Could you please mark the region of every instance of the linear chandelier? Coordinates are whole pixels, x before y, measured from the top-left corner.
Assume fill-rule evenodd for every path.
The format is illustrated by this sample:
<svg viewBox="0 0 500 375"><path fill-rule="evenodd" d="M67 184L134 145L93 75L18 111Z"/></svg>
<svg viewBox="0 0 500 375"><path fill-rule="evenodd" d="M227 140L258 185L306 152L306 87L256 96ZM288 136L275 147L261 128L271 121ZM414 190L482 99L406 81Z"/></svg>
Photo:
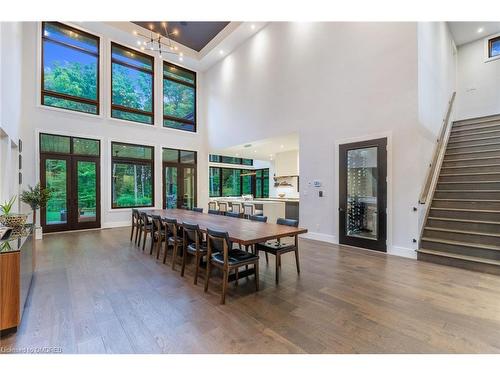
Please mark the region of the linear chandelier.
<svg viewBox="0 0 500 375"><path fill-rule="evenodd" d="M161 25L164 32L164 36L160 33L153 30L153 25L150 25L149 35L144 34L136 30L133 31L133 33L137 38L137 44L142 51L147 50L157 52L160 59L167 55L173 55L178 57L179 61L183 61L183 53L178 51L178 47L172 43L171 35L178 35L178 30L173 30L172 32L168 32L167 23L163 21Z"/></svg>

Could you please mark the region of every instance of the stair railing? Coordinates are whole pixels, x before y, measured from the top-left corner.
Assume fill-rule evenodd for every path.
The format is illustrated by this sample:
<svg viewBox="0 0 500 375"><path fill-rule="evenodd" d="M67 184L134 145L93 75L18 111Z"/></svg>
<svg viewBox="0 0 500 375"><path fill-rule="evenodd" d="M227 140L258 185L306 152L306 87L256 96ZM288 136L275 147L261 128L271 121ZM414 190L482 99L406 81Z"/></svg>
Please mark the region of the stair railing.
<svg viewBox="0 0 500 375"><path fill-rule="evenodd" d="M431 200L435 190L441 167L444 157L450 134L452 125L451 116L453 105L455 100L456 92L453 92L448 104L446 115L441 126L440 132L436 142L431 163L429 165L424 185L419 198L419 204L426 205L425 214L421 223L420 234L421 239L429 211L430 207L429 201Z"/></svg>

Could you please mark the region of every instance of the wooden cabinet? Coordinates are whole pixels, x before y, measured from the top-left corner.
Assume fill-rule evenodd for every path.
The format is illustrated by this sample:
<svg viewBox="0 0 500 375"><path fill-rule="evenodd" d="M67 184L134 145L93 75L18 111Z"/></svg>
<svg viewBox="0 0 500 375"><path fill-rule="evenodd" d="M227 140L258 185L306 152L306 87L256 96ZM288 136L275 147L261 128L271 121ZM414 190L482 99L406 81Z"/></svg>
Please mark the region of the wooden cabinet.
<svg viewBox="0 0 500 375"><path fill-rule="evenodd" d="M287 151L285 152L277 153L275 161L275 174L277 177L284 176L299 176L299 164L298 151Z"/></svg>
<svg viewBox="0 0 500 375"><path fill-rule="evenodd" d="M21 233L15 234L7 241L0 241L0 331L3 333L7 331L16 330L20 323L22 318L25 303L28 297L29 292L35 267L35 243L31 227L26 227Z"/></svg>

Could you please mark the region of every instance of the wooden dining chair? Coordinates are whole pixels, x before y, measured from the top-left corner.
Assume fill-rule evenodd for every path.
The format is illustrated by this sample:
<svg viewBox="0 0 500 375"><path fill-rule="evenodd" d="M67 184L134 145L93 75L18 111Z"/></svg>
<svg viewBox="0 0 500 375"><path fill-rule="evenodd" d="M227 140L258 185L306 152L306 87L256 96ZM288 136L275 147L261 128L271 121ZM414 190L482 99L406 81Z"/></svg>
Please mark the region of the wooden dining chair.
<svg viewBox="0 0 500 375"><path fill-rule="evenodd" d="M142 241L143 239L142 249L144 252L147 236L148 234L152 235L153 226L151 221L147 213L143 212L140 212L141 222L139 237L139 245L142 237Z"/></svg>
<svg viewBox="0 0 500 375"><path fill-rule="evenodd" d="M215 210L209 209L208 211L208 215L209 214L219 215L221 213L217 210Z"/></svg>
<svg viewBox="0 0 500 375"><path fill-rule="evenodd" d="M298 249L298 235L290 236L294 239L293 243L283 243L281 239L274 240L263 243L259 243L255 245L256 254L258 255L260 250L266 252L266 261L268 262L267 253L272 254L276 256L275 265L275 278L276 284L279 284L279 270L281 266L281 255L290 252L294 252L295 256L297 272L300 274L300 269ZM298 227L298 220L279 218L277 220L277 224Z"/></svg>
<svg viewBox="0 0 500 375"><path fill-rule="evenodd" d="M153 252L153 249L156 248L156 259L158 259L161 251L161 246L163 242L167 240L167 236L164 223L160 215L151 215L152 222L153 226L152 239L151 243L150 256Z"/></svg>
<svg viewBox="0 0 500 375"><path fill-rule="evenodd" d="M267 216L256 215L252 215L248 218L252 221L256 221L266 223L267 221Z"/></svg>
<svg viewBox="0 0 500 375"><path fill-rule="evenodd" d="M131 229L130 240L131 242L135 234L134 244L135 242L137 245L137 240L140 228L141 222L141 221L138 209L132 209L131 218Z"/></svg>
<svg viewBox="0 0 500 375"><path fill-rule="evenodd" d="M228 202L218 202L219 208L219 212L221 215L225 215L229 210L228 206L229 208Z"/></svg>
<svg viewBox="0 0 500 375"><path fill-rule="evenodd" d="M208 209L211 210L216 210L214 211L218 210L217 203L216 201L210 201L208 204Z"/></svg>
<svg viewBox="0 0 500 375"><path fill-rule="evenodd" d="M222 270L223 274L221 298L220 303L224 304L228 286L230 271L235 270L235 281L238 282L238 268L246 266L253 265L255 273L254 275L256 291L259 290L259 256L239 249L234 249L228 233L207 228L207 264L205 284L205 292L209 291L208 290L211 268L213 266Z"/></svg>
<svg viewBox="0 0 500 375"><path fill-rule="evenodd" d="M237 218L241 218L241 214L236 212L234 212L228 211L230 212L226 212L226 216L229 217Z"/></svg>
<svg viewBox="0 0 500 375"><path fill-rule="evenodd" d="M193 206L192 211L196 212L203 213L203 208L199 207L194 207Z"/></svg>
<svg viewBox="0 0 500 375"><path fill-rule="evenodd" d="M183 248L182 266L181 273L181 277L185 276L184 275L185 268L188 254L195 256L195 269L194 284L196 285L198 279L200 264L203 260L203 258L207 253L207 246L206 241L203 241L203 234L200 229L199 225L191 223L183 222L182 225L184 237Z"/></svg>
<svg viewBox="0 0 500 375"><path fill-rule="evenodd" d="M168 246L173 248L172 263L172 270L175 270L175 266L177 259L177 257L179 246L182 250L183 240L182 233L179 229L177 220L172 218L165 218L164 222L166 226L167 236L168 240L166 242L164 257L163 262L165 265Z"/></svg>

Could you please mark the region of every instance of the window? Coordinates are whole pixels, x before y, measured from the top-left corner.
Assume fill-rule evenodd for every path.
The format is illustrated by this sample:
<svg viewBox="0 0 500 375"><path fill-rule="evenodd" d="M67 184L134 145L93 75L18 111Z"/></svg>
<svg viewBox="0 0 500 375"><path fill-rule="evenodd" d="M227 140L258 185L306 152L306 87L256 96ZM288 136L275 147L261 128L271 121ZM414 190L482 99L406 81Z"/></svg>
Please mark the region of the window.
<svg viewBox="0 0 500 375"><path fill-rule="evenodd" d="M253 159L248 159L242 158L217 155L210 154L209 157L209 161L217 163L234 164L250 166L253 166Z"/></svg>
<svg viewBox="0 0 500 375"><path fill-rule="evenodd" d="M163 208L181 208L190 209L196 206L197 197L196 178L197 168L196 170L197 153L194 151L163 148L162 156L163 162Z"/></svg>
<svg viewBox="0 0 500 375"><path fill-rule="evenodd" d="M164 62L163 67L163 126L171 128L194 132L196 131L196 73L170 63Z"/></svg>
<svg viewBox="0 0 500 375"><path fill-rule="evenodd" d="M42 133L40 136L40 152L45 153L72 154L76 155L99 156L100 154L100 141L98 140L65 136L46 134Z"/></svg>
<svg viewBox="0 0 500 375"><path fill-rule="evenodd" d="M238 196L250 194L257 198L269 197L269 169L249 170L243 170L230 168L210 167L209 170L209 197L221 197Z"/></svg>
<svg viewBox="0 0 500 375"><path fill-rule="evenodd" d="M494 38L488 40L488 57L490 58L500 56L500 36L498 36Z"/></svg>
<svg viewBox="0 0 500 375"><path fill-rule="evenodd" d="M111 117L136 122L147 124L154 124L154 59L153 57L119 45L113 42L111 45L112 52L111 59L112 64L111 71L112 92Z"/></svg>
<svg viewBox="0 0 500 375"><path fill-rule="evenodd" d="M93 114L99 114L99 56L100 50L98 37L57 22L42 22L42 45L41 104L47 106Z"/></svg>
<svg viewBox="0 0 500 375"><path fill-rule="evenodd" d="M154 148L151 146L144 146L122 143L112 142L112 208L149 207L154 206Z"/></svg>

